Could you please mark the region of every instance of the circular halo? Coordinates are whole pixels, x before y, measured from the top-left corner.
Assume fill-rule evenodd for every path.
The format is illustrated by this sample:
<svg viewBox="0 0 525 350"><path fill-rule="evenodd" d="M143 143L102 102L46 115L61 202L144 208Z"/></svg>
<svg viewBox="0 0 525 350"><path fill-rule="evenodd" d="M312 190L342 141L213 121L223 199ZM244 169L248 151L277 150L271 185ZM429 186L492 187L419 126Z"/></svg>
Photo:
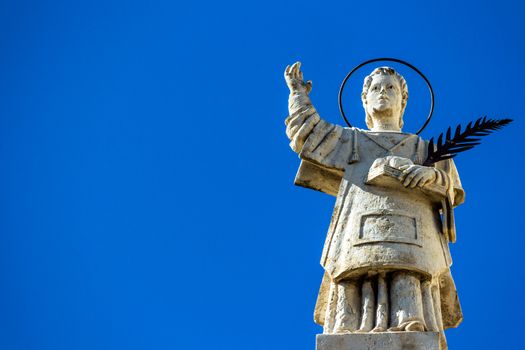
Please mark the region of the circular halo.
<svg viewBox="0 0 525 350"><path fill-rule="evenodd" d="M393 58L374 58L361 63L354 68L347 74L342 83L339 92L338 96L339 108L341 114L344 120L349 127L352 127L345 114L343 109L342 100L342 95L345 85L347 81L353 73L362 67L368 64L380 61L389 61L399 63L404 65L410 68L420 75L423 78L427 85L430 93L431 102L430 109L428 116L425 122L416 133L418 135L424 130L430 121L432 117L434 109L434 92L430 82L427 78L421 71L411 64L405 61L399 59Z"/></svg>

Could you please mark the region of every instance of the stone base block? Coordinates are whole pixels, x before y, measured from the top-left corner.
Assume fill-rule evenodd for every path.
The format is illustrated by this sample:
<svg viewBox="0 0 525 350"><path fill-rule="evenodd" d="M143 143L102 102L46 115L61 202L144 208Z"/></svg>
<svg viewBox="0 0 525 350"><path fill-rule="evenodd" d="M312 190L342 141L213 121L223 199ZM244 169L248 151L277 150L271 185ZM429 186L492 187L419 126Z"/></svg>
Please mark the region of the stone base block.
<svg viewBox="0 0 525 350"><path fill-rule="evenodd" d="M365 333L343 334L318 334L316 341L316 350L440 350L439 341L439 333L435 332L387 332L383 333Z"/></svg>

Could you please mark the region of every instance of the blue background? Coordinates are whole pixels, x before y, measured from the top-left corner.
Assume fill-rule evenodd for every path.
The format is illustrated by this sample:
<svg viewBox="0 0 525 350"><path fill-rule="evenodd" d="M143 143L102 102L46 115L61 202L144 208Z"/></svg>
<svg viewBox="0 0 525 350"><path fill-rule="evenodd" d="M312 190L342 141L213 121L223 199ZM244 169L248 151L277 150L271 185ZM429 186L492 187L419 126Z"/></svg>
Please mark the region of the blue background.
<svg viewBox="0 0 525 350"><path fill-rule="evenodd" d="M312 99L324 119L342 124L337 105L338 86L347 72L362 60L383 56L399 57L416 65L430 78L436 92L436 116L422 135L428 139L450 126L483 116L516 118L512 126L485 139L482 145L456 158L468 202L457 209L458 243L452 246L453 272L466 318L459 328L447 332L450 349L515 349L523 347L524 288L523 183L524 32L522 7L509 1L489 1L315 2L41 1L18 0L0 3L0 349L314 349L314 335L322 330L311 321L322 270L318 263L335 198L292 185L299 162L284 134L288 90L282 77L285 66L301 59L305 78L314 80ZM401 66L410 90L405 130L415 131L427 114L429 97L422 80ZM356 125L365 128L359 96L363 76L375 67L368 67L351 79L345 97L347 113Z"/></svg>

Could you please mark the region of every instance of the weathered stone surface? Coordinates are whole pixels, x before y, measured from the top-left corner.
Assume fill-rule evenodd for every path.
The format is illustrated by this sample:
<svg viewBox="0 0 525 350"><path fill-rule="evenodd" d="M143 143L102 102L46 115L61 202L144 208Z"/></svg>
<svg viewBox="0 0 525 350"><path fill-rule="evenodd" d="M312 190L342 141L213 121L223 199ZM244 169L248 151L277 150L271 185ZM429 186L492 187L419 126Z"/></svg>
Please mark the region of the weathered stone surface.
<svg viewBox="0 0 525 350"><path fill-rule="evenodd" d="M440 350L439 343L439 333L435 332L390 332L386 333L343 334L321 334L317 335L317 339L316 350Z"/></svg>
<svg viewBox="0 0 525 350"><path fill-rule="evenodd" d="M441 334L442 348L446 346L443 331L460 323L462 314L450 269L452 262L449 247L456 239L453 208L464 202L464 192L453 160L446 159L429 166L425 161L428 154L428 142L417 135L403 132L403 115L408 99L408 89L405 79L391 68L383 67L377 68L365 79L361 96L368 130L351 127L345 128L322 119L310 100L311 82L304 80L299 61L285 70L285 79L290 91L288 103L289 115L285 122L291 148L301 157L301 165L295 179L295 184L337 196L320 263L325 271L313 319L323 327L324 336L319 337L320 344L327 350L346 349L377 349L368 346L376 342L379 349L410 349L409 344L414 344L413 349L438 349L425 344L432 339L437 343L437 333ZM387 331L392 332L406 331L406 335L394 333L379 333ZM326 347L324 342L335 342L333 347ZM327 336L341 334L341 339Z"/></svg>

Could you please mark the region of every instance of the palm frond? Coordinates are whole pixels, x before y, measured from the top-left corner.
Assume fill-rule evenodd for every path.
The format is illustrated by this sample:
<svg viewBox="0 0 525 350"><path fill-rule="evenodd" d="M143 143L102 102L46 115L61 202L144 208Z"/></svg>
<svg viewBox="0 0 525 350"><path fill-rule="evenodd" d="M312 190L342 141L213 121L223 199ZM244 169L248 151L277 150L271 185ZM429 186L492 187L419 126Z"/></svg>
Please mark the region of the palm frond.
<svg viewBox="0 0 525 350"><path fill-rule="evenodd" d="M439 161L455 157L457 154L468 150L480 144L481 137L486 136L512 122L512 119L487 119L487 117L478 118L474 123L469 122L462 133L461 130L461 124L457 126L453 135L450 126L445 133L441 133L438 138L435 144L434 138L430 139L428 147L428 155L423 165L430 166ZM443 136L446 139L443 141Z"/></svg>

